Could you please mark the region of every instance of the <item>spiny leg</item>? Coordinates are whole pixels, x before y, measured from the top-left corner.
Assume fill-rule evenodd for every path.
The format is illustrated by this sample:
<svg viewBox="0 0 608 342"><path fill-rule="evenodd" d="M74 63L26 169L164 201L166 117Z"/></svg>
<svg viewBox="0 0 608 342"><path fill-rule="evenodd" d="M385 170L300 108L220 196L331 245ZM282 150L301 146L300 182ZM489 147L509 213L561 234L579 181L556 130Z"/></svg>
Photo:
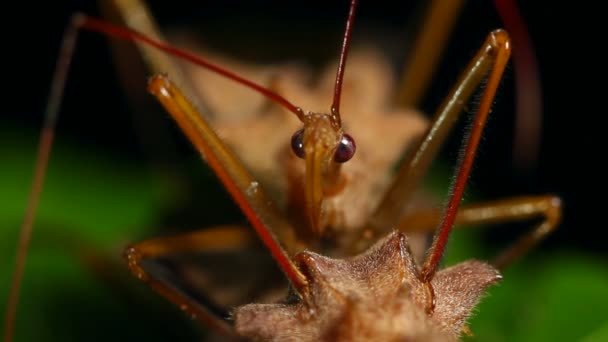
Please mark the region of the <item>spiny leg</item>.
<svg viewBox="0 0 608 342"><path fill-rule="evenodd" d="M459 159L457 174L450 187L450 197L442 215L441 222L434 235L432 244L428 251L426 260L420 270L420 280L430 290L426 310L428 314L433 314L435 303L435 299L431 281L436 273L456 217L481 138L499 83L510 56L511 48L509 36L505 31L498 30L491 33L484 44L486 51L494 56L494 62L488 78L486 86L481 97L479 106L470 130L465 135L464 144L465 148Z"/></svg>
<svg viewBox="0 0 608 342"><path fill-rule="evenodd" d="M457 176L450 187L450 198L442 217L441 223L436 232L426 260L421 270L421 280L429 284L437 270L456 216L476 154L484 127L499 84L510 55L511 47L508 35L505 31L497 30L490 34L484 47L486 51L494 56L493 66L488 78L486 86L482 95L478 109L470 131L465 135L466 147L459 161Z"/></svg>
<svg viewBox="0 0 608 342"><path fill-rule="evenodd" d="M268 199L259 185L248 172L230 149L226 147L213 130L193 106L173 84L164 76L157 75L150 80L148 89L157 98L178 124L186 136L205 159L252 225L256 233L261 240L300 296L306 295L308 283L306 278L292 261L278 241L288 241L287 245L294 249L299 247L293 235L294 230ZM184 298L176 291L159 282L150 282L152 287L173 302L179 305L188 305ZM144 279L145 273L138 263L141 258L137 253L137 249L129 248L127 252L127 258L133 273L140 279ZM146 249L163 249L159 243L153 243L151 248L149 244ZM278 240L269 227L276 229L282 239Z"/></svg>
<svg viewBox="0 0 608 342"><path fill-rule="evenodd" d="M124 254L130 271L139 279L145 282L157 292L186 312L194 319L211 328L225 336L236 338L233 329L222 319L216 316L204 306L194 302L185 294L176 288L170 285L152 272L147 272L141 262L147 259L159 258L180 253L237 250L248 247L255 246L257 242L255 237L247 227L233 226L221 226L170 237L158 238L144 241L127 247Z"/></svg>
<svg viewBox="0 0 608 342"><path fill-rule="evenodd" d="M226 147L208 124L183 95L165 76L157 75L150 80L148 89L157 98L178 124L184 133L205 159L252 225L255 231L292 284L300 295L307 287L307 281L305 277L291 260L279 241L286 245L290 254L294 254L302 247L296 239L294 234L294 230L273 204L267 197L257 182L250 174L230 149ZM279 234L279 240L272 233Z"/></svg>
<svg viewBox="0 0 608 342"><path fill-rule="evenodd" d="M410 49L411 53L408 57L408 61L403 73L401 80L401 84L397 92L397 101L399 105L406 107L413 107L418 105L432 79L434 72L437 68L438 63L454 25L464 4L463 0L444 1L434 0L428 5L422 24L419 29L414 45Z"/></svg>
<svg viewBox="0 0 608 342"><path fill-rule="evenodd" d="M514 48L513 56L516 87L516 124L514 144L514 163L521 168L529 168L537 157L540 143L542 114L542 88L540 82L539 69L533 46L525 23L516 2L512 0L494 0L495 7L507 30L511 32ZM439 59L449 35L464 4L462 0L448 1L440 1L434 0L429 4L415 43L412 47L408 62L404 69L401 84L397 93L397 103L403 106L416 106L427 89Z"/></svg>
<svg viewBox="0 0 608 342"><path fill-rule="evenodd" d="M493 265L501 271L519 257L524 254L555 230L561 219L561 201L559 197L548 195L541 196L531 196L511 198L464 206L458 210L454 225L466 225L493 224L533 219L540 217L544 218L542 222L533 227L531 231L523 235L518 241L507 248L494 259ZM429 210L409 214L402 218L398 225L398 229L405 232L423 232L433 230L441 220L441 210Z"/></svg>
<svg viewBox="0 0 608 342"><path fill-rule="evenodd" d="M422 179L427 172L438 152L470 98L476 91L479 85L495 64L497 57L495 42L492 38L497 33L493 31L462 74L436 113L424 137L419 141L417 146L407 155L393 181L377 208L365 226L365 229L356 243L355 251L359 252L366 249L377 237L389 232L398 221L402 213L404 204L408 202Z"/></svg>

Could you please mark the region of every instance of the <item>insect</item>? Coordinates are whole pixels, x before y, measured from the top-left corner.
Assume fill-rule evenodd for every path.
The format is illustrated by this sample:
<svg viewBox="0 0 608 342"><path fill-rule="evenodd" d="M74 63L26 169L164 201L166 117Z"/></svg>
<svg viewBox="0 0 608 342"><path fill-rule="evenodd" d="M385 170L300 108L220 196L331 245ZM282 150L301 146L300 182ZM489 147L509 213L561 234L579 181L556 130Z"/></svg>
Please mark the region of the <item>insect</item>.
<svg viewBox="0 0 608 342"><path fill-rule="evenodd" d="M342 108L344 74L357 2L352 0L329 114L305 111L274 92L206 61L136 34L89 17L76 16L71 29L89 30L148 43L193 61L265 95L272 102L278 104L305 128L294 131L289 150L282 152L287 173L286 200L286 215L281 215L264 191L263 182L254 177L215 133L167 76L154 76L149 88L160 100L204 157L246 215L258 235L291 283L291 305L249 305L237 309L234 314L236 330L145 269L145 259L172 253L212 248L235 249L249 246L254 240L250 229L243 227L213 228L173 238L152 240L132 245L126 253L130 269L137 277L146 281L156 290L196 318L228 336L273 339L302 337L310 339L345 338L370 334L379 337L408 337L419 338L439 336L456 338L464 327L466 316L486 286L498 280L497 270L486 263L470 262L438 273L438 267L450 230L454 223L484 223L541 216L546 216L544 221L494 262L496 267L502 267L524 252L554 228L559 220L559 201L552 196L525 197L459 208L460 202L487 114L509 54L510 42L505 31L494 31L488 38L426 130L421 128L422 138L413 143L417 146L406 158L392 183L377 173L366 179L363 170L367 165L383 162L382 168L384 173L399 154L400 148L381 161L359 139L355 149L357 136L365 137L370 125L357 120L367 113L355 115L356 108L350 108L350 128L346 119L346 104ZM468 98L488 72L489 76L453 187L449 203L443 214L435 209L403 214L403 209ZM426 260L418 267L404 234L390 231L428 231L440 224ZM411 118L377 116L375 121L386 120L385 127L406 128L403 121ZM44 130L41 157L45 160L50 146L51 131ZM370 310L384 303L398 303L388 315ZM242 140L242 132L231 144L257 145L255 140ZM40 189L42 173L36 176L34 189ZM388 321L375 328L363 323ZM411 327L395 324L401 321L412 323ZM306 248L328 256L301 251ZM449 306L453 302L465 302L463 306ZM270 142L256 139L268 148ZM65 42L72 44L73 32ZM377 282L384 284L378 288L372 285ZM392 138L404 137L397 132Z"/></svg>

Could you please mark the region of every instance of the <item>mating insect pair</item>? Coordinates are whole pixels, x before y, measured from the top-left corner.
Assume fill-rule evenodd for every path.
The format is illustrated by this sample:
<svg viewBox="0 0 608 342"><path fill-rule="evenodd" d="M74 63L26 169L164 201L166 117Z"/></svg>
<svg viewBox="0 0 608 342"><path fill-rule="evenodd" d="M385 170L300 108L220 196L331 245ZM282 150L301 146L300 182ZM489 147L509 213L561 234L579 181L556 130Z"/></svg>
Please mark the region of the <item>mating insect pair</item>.
<svg viewBox="0 0 608 342"><path fill-rule="evenodd" d="M511 49L509 36L502 29L491 33L448 96L429 125L413 113L386 109L387 95L369 99L373 90L384 83L383 70L369 71L369 79L349 80L344 74L357 3L352 0L336 78L328 82L320 81L318 90L299 89L280 77L265 87L183 51L142 35L90 17L76 16L66 35L63 53L59 60L58 74L43 135L32 200L24 225L23 241L27 242L48 154L62 84L78 30L88 30L145 44L180 57L260 93L278 106L267 106L265 112L245 123L218 123L215 127L223 139L219 138L210 125L171 81L175 75L153 76L148 88L160 101L214 171L248 219L255 233L243 226L215 227L184 235L147 241L130 246L126 252L129 267L134 274L197 319L227 336L282 340L363 339L456 339L465 328L466 319L486 288L500 279L498 271L541 239L556 226L560 215L559 200L551 196L523 197L464 207L459 206L485 122ZM234 327L221 319L145 267L147 259L160 258L174 253L236 250L256 246L257 234L290 282L290 296L284 304L250 304L234 310ZM450 199L445 210L404 211L442 143L470 97L487 75L487 80L450 194ZM438 268L451 228L458 223L488 223L529 218L544 215L544 221L494 261L493 266L472 260L439 272ZM328 114L305 111L270 89L286 94L301 92L302 102L318 103L319 93L333 93L333 101ZM430 232L437 226L436 235L424 261L419 265L404 233ZM407 145L412 146L395 177L390 179L390 168ZM369 54L352 55L348 68L368 64ZM9 340L17 294L8 304L7 335ZM377 140L380 135L391 149L377 150L367 140ZM24 260L22 255L18 260L14 287L18 289ZM291 138L278 130L289 126L295 131ZM281 195L269 196L266 187Z"/></svg>

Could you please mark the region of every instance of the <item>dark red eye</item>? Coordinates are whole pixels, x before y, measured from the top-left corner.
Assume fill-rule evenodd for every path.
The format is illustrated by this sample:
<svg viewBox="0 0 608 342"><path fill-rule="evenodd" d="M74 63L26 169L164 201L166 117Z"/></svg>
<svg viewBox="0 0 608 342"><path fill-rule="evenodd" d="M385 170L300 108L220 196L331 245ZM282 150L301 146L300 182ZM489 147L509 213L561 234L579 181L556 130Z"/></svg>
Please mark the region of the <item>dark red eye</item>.
<svg viewBox="0 0 608 342"><path fill-rule="evenodd" d="M303 133L304 131L305 130L301 129L294 133L291 139L291 144L292 150L298 157L303 159L305 158L305 154L303 142Z"/></svg>
<svg viewBox="0 0 608 342"><path fill-rule="evenodd" d="M354 140L351 136L347 134L343 134L339 144L334 155L334 161L338 163L343 163L349 160L354 156L356 149L356 145Z"/></svg>

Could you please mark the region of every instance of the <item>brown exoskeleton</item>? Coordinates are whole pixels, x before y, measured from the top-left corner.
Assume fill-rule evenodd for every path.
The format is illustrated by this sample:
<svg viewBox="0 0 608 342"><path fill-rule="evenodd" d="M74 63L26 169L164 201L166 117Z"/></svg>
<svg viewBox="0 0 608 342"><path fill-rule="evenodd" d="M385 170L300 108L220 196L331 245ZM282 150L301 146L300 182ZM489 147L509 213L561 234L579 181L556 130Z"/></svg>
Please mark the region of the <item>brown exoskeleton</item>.
<svg viewBox="0 0 608 342"><path fill-rule="evenodd" d="M22 246L26 246L50 148L58 100L77 31L83 29L147 44L180 57L260 93L287 110L289 116L275 108L244 123L215 125L223 140L170 79L175 75L157 75L150 80L149 89L160 101L208 163L248 219L255 232L243 226L214 227L175 237L150 240L130 246L125 253L130 270L169 300L226 336L268 340L325 340L456 339L466 327L466 319L486 288L500 279L499 270L526 251L556 227L560 214L559 200L553 196L523 197L464 207L459 206L485 122L511 49L509 36L502 29L492 32L428 125L416 113L388 109L386 94L369 94L385 82L381 70L364 80L350 80L344 74L357 1L352 0L335 80L319 83L319 89L304 89L279 80L271 86L285 94L298 93L303 102L316 103L320 93L325 94L333 88L333 100L329 113L305 111L271 90L194 55L135 32L86 16L75 16L67 34L54 87L58 91L49 105L48 123L44 127L32 199L23 229ZM176 253L242 249L256 244L256 235L268 249L291 284L289 298L281 304L248 304L234 310L234 326L216 317L202 305L146 268L144 261ZM450 200L445 210L403 211L464 105L487 74L487 81L450 193ZM438 272L438 267L451 229L455 223L486 223L528 218L544 215L544 221L490 264L472 260ZM423 263L417 264L404 233L427 232L437 227L435 236ZM15 289L8 306L6 339L11 340L17 293ZM394 178L390 178L390 167L398 159L404 146L414 144ZM368 141L382 136L392 149L376 150ZM13 288L18 288L23 266L23 256L18 261ZM265 186L270 186L280 197L266 195ZM361 53L353 62L365 64L366 55ZM293 137L285 136L285 127L294 127Z"/></svg>

